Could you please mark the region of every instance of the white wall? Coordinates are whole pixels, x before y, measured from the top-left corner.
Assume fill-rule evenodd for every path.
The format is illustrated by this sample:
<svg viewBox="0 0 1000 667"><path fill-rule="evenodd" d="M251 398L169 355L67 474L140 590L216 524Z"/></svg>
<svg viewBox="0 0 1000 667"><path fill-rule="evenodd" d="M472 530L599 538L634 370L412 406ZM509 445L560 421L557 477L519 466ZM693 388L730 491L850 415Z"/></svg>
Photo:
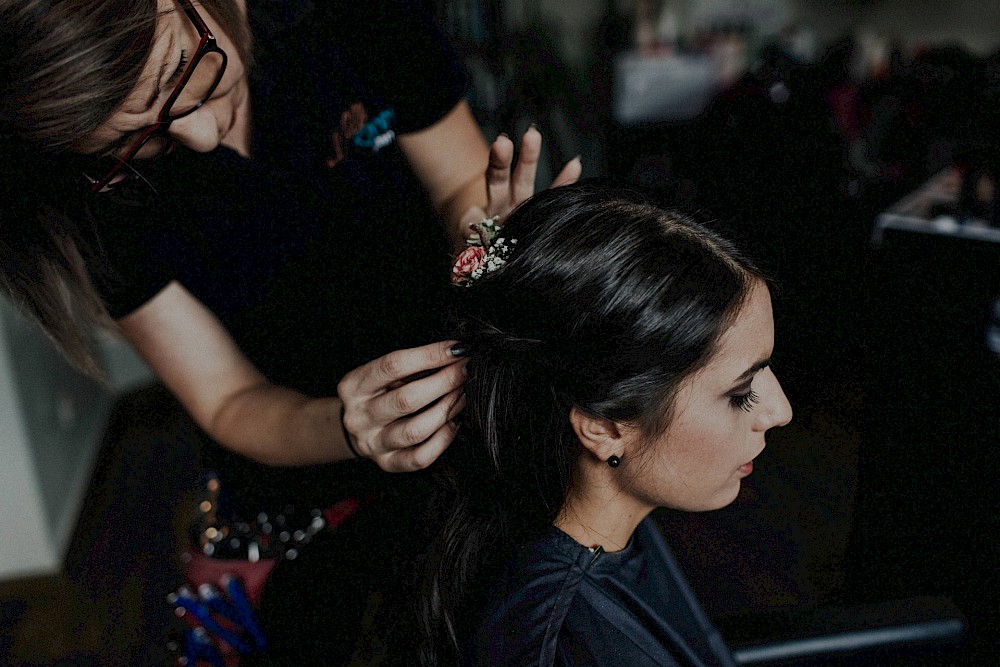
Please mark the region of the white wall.
<svg viewBox="0 0 1000 667"><path fill-rule="evenodd" d="M105 387L75 371L36 326L19 317L6 299L0 297L0 579L55 573L61 566L83 500L114 394L112 387ZM114 389L142 380L144 365L129 362L125 352L114 354L115 364L108 364ZM110 340L102 345L102 353L113 352Z"/></svg>
<svg viewBox="0 0 1000 667"><path fill-rule="evenodd" d="M2 319L0 319L0 578L25 576L55 571L59 562L51 541L49 527L37 478L27 429L23 415L17 380L11 362L12 351L8 345Z"/></svg>
<svg viewBox="0 0 1000 667"><path fill-rule="evenodd" d="M821 45L853 30L874 34L889 39L897 37L908 47L923 43L959 43L982 56L1000 48L1000 3L996 0L662 0L672 6L688 32L697 24L710 23L715 14L730 12L739 14L751 6L763 15L760 25L776 28L787 19L798 19L815 29ZM590 53L595 28L607 6L607 0L507 0L512 22L516 27L533 18L541 17L552 21L562 28L562 55L571 66L581 66ZM637 0L614 0L621 11L631 13Z"/></svg>
<svg viewBox="0 0 1000 667"><path fill-rule="evenodd" d="M813 27L822 41L833 39L852 29L875 34L888 39L899 38L904 45L958 43L981 55L986 55L1000 47L1000 3L995 0L870 0L866 2L847 0L791 0L796 16Z"/></svg>

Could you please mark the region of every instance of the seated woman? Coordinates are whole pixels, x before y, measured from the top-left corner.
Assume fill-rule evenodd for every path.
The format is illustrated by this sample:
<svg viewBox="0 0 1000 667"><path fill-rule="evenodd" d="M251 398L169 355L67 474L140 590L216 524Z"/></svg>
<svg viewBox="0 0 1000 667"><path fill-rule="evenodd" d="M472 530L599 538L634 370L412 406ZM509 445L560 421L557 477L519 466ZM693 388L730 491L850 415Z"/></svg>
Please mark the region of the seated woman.
<svg viewBox="0 0 1000 667"><path fill-rule="evenodd" d="M789 422L792 410L768 364L774 342L770 293L763 275L725 239L686 216L661 207L631 189L587 183L542 192L517 209L483 258L474 251L455 267L461 281L459 338L468 346L467 406L459 418L458 440L442 459L438 472L445 489L433 514L442 524L424 562L419 615L421 661L425 664L516 665L733 665L728 649L695 600L649 512L660 506L693 511L716 510L732 502L765 445L765 431Z"/></svg>

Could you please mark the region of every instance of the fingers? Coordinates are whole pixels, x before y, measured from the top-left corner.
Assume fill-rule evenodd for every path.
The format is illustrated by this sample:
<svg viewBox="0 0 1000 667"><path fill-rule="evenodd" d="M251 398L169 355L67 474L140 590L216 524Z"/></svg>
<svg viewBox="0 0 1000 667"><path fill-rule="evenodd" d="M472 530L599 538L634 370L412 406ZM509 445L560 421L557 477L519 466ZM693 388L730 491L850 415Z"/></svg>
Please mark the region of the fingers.
<svg viewBox="0 0 1000 667"><path fill-rule="evenodd" d="M579 180L582 173L582 163L580 157L578 156L570 160L563 168L554 180L551 187L557 187L574 183Z"/></svg>
<svg viewBox="0 0 1000 667"><path fill-rule="evenodd" d="M517 161L512 170L514 145L506 135L501 134L491 145L489 163L486 173L486 179L488 200L486 218L497 214L503 218L514 208L534 194L539 161L541 156L542 135L533 124L522 137ZM581 158L577 157L568 162L553 182L553 187L574 183L580 178L582 170Z"/></svg>
<svg viewBox="0 0 1000 667"><path fill-rule="evenodd" d="M519 156L513 173L511 189L511 197L510 206L513 208L534 194L535 183L538 164L541 153L542 138L540 132L532 125L522 137Z"/></svg>
<svg viewBox="0 0 1000 667"><path fill-rule="evenodd" d="M430 371L454 364L460 360L460 355L456 355L452 350L458 341L445 341L418 347L395 351L381 357L349 373L341 383L347 385L339 394L354 393L370 396L379 394L400 381L423 372Z"/></svg>
<svg viewBox="0 0 1000 667"><path fill-rule="evenodd" d="M419 445L394 452L386 457L385 463L378 463L387 472L406 472L424 469L432 464L452 443L457 432L457 426L454 421L450 421L445 424L428 439Z"/></svg>
<svg viewBox="0 0 1000 667"><path fill-rule="evenodd" d="M415 415L448 394L462 387L465 379L465 359L444 367L430 375L404 384L371 399L368 408L370 417L375 423L388 424L410 415ZM414 444L418 440L403 444Z"/></svg>
<svg viewBox="0 0 1000 667"><path fill-rule="evenodd" d="M431 437L444 425L455 417L465 407L465 399L462 388L458 388L440 399L434 405L423 411L408 418L401 419L387 427L384 433L384 440L388 446L398 450L418 445Z"/></svg>
<svg viewBox="0 0 1000 667"><path fill-rule="evenodd" d="M489 163L486 175L488 202L487 216L505 215L510 207L511 186L510 181L510 168L513 161L514 144L506 135L499 135L491 146Z"/></svg>
<svg viewBox="0 0 1000 667"><path fill-rule="evenodd" d="M430 464L448 445L454 435L453 419L464 406L463 386L466 379L464 349L455 341L444 342L393 352L348 373L338 385L338 397L343 410L341 416L345 430L351 434L357 454L373 460L386 471L414 470ZM413 454L402 454L411 449L415 450Z"/></svg>
<svg viewBox="0 0 1000 667"><path fill-rule="evenodd" d="M444 397L429 409L409 419L403 420L395 424L394 434L386 433L386 440L391 442L393 437L399 438L398 447L375 460L378 465L388 472L404 472L423 469L432 464L449 446L457 433L455 418L464 407L466 402L463 392L459 389Z"/></svg>

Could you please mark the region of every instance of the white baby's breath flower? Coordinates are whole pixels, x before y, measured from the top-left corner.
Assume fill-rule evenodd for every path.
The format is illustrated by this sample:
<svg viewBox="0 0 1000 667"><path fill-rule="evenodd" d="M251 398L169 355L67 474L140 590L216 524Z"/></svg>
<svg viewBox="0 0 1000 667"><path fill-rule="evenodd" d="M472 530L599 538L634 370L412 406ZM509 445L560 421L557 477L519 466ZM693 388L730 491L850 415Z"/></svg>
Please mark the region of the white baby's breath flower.
<svg viewBox="0 0 1000 667"><path fill-rule="evenodd" d="M505 265L512 246L517 243L516 239L507 239L497 236L501 230L499 222L499 216L484 219L473 226L476 234L467 240L467 246L485 246L487 250L478 267L468 274L468 280L463 280L457 283L467 286L487 273L495 272Z"/></svg>

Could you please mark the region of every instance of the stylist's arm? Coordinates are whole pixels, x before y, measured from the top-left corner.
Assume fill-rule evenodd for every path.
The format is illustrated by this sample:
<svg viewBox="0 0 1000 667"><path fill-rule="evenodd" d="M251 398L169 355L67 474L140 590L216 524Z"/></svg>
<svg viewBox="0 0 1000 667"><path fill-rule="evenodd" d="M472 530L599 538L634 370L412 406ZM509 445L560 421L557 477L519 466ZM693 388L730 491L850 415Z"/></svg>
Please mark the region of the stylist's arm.
<svg viewBox="0 0 1000 667"><path fill-rule="evenodd" d="M348 373L337 386L337 396L316 398L270 383L242 353L216 316L179 283L172 282L141 308L119 321L123 333L198 423L216 441L239 454L268 465L287 466L325 463L362 457L371 459L385 471L400 472L427 468L450 444L455 434L454 416L461 410L464 361L453 352L454 340L389 353ZM503 136L489 147L464 100L436 124L420 132L399 136L400 146L446 224L455 248L461 247L475 222L492 215L506 216L510 209L532 194L542 136L533 128L523 137L519 162L512 170L513 144ZM580 174L579 160L573 160L563 169L553 185L574 182Z"/></svg>
<svg viewBox="0 0 1000 667"><path fill-rule="evenodd" d="M393 352L348 373L338 385L338 397L316 398L271 383L246 359L216 317L180 284L172 282L145 305L119 322L123 333L204 430L226 448L265 464L286 466L324 463L355 458L352 448L387 471L398 472L422 469L434 461L449 445L454 435L453 416L460 410L464 360L452 353L453 341ZM407 377L437 371L417 381L403 382ZM346 424L340 423L343 404ZM344 440L349 432L352 442Z"/></svg>
<svg viewBox="0 0 1000 667"><path fill-rule="evenodd" d="M517 164L513 164L514 146L510 139L502 135L490 146L486 144L482 132L466 102L462 100L443 118L435 124L419 132L399 136L399 145L436 209L445 220L450 240L458 253L472 232L472 225L497 214L504 220L511 210L534 193L537 168L541 152L542 136L536 128L530 128L522 138ZM552 187L573 183L579 179L582 168L579 158L574 158L565 165L552 183Z"/></svg>

